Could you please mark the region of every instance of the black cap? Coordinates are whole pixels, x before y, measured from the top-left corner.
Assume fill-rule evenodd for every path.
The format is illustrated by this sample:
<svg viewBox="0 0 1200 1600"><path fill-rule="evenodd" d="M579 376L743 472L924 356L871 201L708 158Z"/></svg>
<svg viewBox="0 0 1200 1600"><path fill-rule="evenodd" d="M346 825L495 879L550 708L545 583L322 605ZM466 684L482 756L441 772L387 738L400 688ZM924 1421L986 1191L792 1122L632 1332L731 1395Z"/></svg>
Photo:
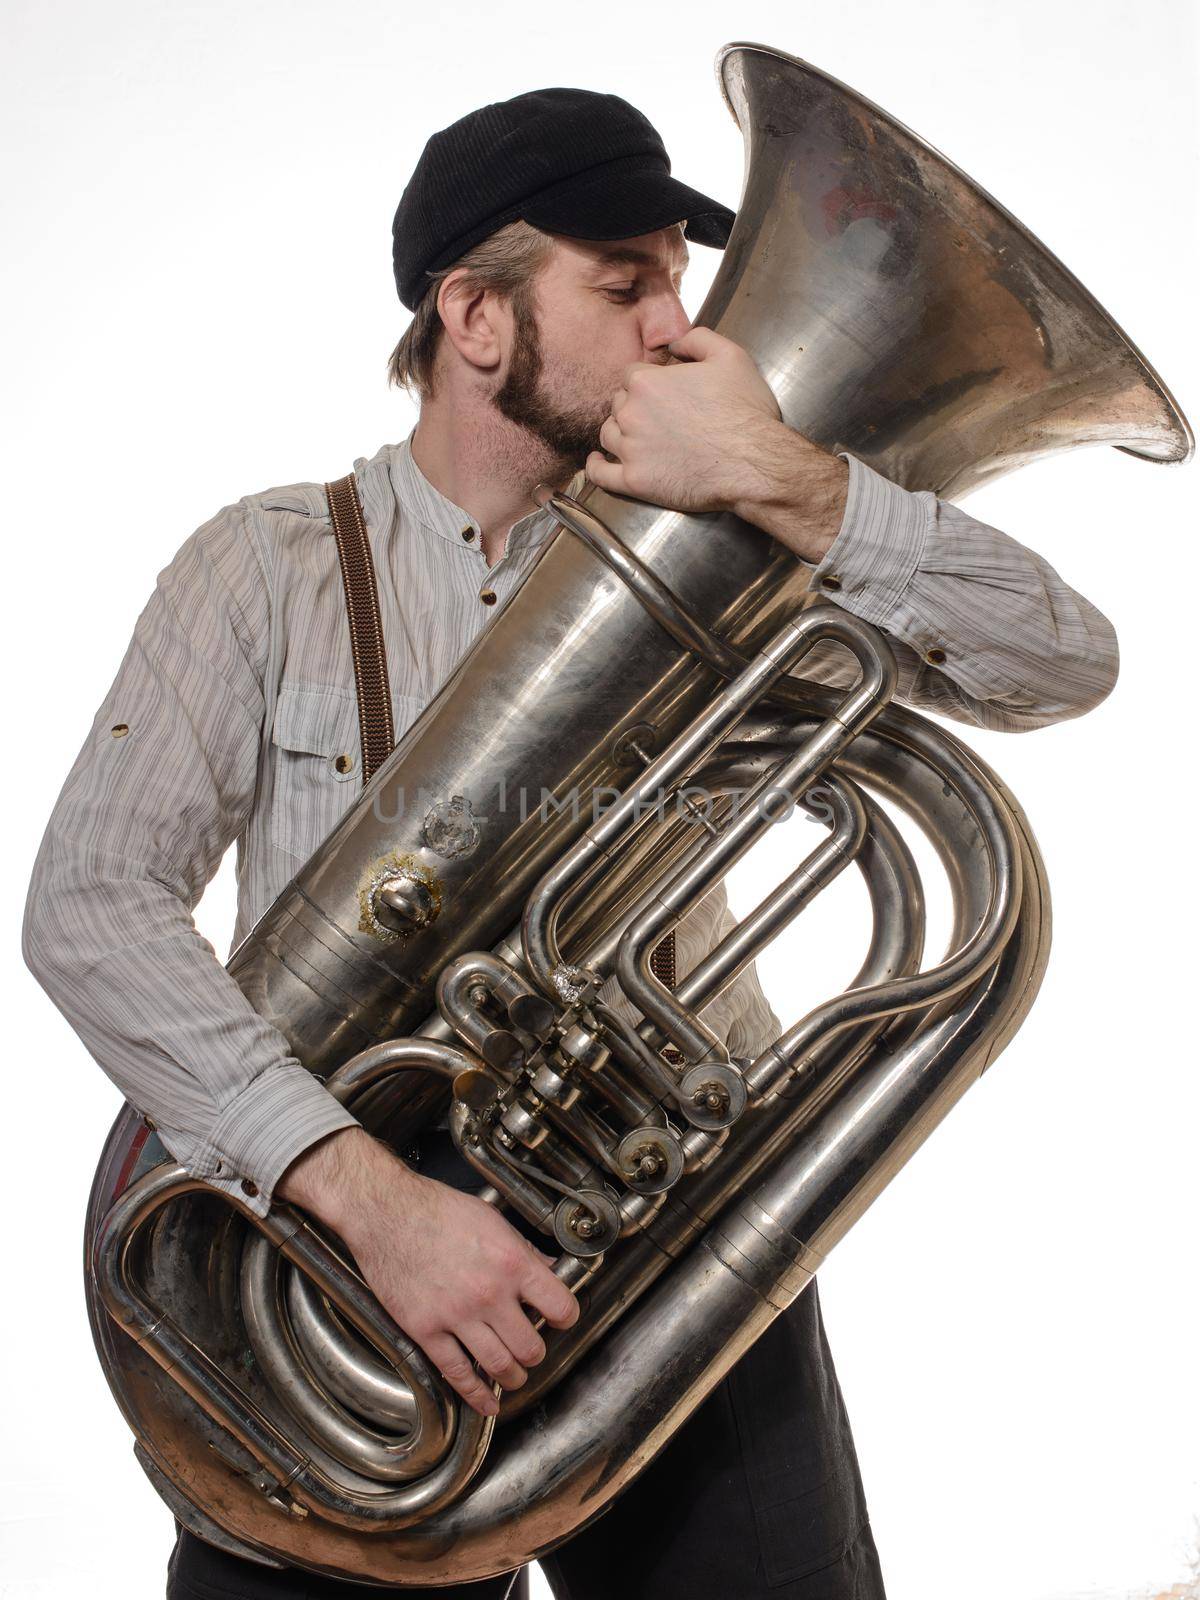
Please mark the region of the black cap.
<svg viewBox="0 0 1200 1600"><path fill-rule="evenodd" d="M519 218L546 232L584 239L609 240L648 234L682 220L687 238L716 248L726 245L735 213L672 177L664 143L648 119L619 96L561 87L533 91L474 111L429 139L401 199L393 224L393 263L399 298L414 310L428 284L426 274L451 265L474 245Z"/></svg>

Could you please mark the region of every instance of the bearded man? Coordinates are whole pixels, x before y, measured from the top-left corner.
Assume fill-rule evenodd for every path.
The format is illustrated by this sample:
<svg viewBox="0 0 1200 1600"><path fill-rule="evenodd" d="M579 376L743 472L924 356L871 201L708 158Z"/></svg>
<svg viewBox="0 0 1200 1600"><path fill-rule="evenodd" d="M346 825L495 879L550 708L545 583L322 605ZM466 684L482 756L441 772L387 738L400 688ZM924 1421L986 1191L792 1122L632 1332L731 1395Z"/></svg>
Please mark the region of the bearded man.
<svg viewBox="0 0 1200 1600"><path fill-rule="evenodd" d="M830 599L885 630L908 702L993 728L1026 729L1085 712L1115 680L1116 646L1110 624L1032 551L929 494L904 491L849 455L833 456L784 426L769 388L744 350L708 330L691 328L679 296L689 241L722 248L734 218L724 206L674 179L660 138L644 116L617 97L561 88L522 95L471 114L430 139L395 215L394 267L398 293L414 319L391 358L391 377L420 395L419 421L407 440L354 463L379 589L397 735L412 723L536 562L556 524L532 499L537 485L563 486L581 468L602 487L684 511L731 511L782 541ZM25 933L28 962L104 1068L189 1172L265 1211L274 1195L304 1207L342 1236L377 1297L471 1407L494 1414L493 1382L515 1390L546 1352L532 1317L568 1328L579 1307L529 1240L482 1199L443 1127L400 1156L368 1135L255 1012L195 928L190 913L230 843L237 840L239 941L356 798L361 776L353 667L334 539L322 486L314 481L251 495L221 510L189 539L163 573L53 814L34 875ZM812 1286L770 1329L613 1509L542 1562L556 1596L574 1599L875 1600L884 1593L849 1426ZM253 1563L181 1528L168 1577L173 1598L350 1596L357 1584ZM705 1015L735 1056L754 1056L781 1030L749 968ZM719 886L678 928L679 967L686 972L731 924ZM525 1591L525 1573L472 1585L401 1593L492 1599Z"/></svg>

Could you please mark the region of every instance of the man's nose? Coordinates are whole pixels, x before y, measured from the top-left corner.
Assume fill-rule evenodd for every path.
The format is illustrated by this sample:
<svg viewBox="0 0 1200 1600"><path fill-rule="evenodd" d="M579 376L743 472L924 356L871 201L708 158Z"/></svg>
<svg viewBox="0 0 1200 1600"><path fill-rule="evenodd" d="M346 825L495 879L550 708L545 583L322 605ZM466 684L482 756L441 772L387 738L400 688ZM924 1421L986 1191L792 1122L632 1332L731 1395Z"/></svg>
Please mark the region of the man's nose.
<svg viewBox="0 0 1200 1600"><path fill-rule="evenodd" d="M655 297L655 305L647 307L647 319L643 329L643 342L648 352L656 352L664 349L670 342L683 336L690 328L691 322L678 295L672 294Z"/></svg>

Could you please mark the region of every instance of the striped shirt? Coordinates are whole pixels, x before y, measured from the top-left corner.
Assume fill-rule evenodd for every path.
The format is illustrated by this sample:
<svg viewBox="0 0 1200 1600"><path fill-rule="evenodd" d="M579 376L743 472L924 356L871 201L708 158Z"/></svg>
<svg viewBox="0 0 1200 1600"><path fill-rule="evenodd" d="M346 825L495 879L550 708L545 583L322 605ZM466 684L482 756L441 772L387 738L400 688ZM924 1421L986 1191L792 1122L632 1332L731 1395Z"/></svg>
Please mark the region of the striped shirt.
<svg viewBox="0 0 1200 1600"><path fill-rule="evenodd" d="M357 705L340 573L322 484L303 483L251 495L221 510L191 536L162 574L55 808L35 866L26 915L25 950L29 964L97 1061L136 1108L154 1121L165 1148L193 1174L230 1190L252 1179L261 1211L286 1166L321 1136L355 1121L295 1059L282 1035L254 1011L193 924L191 912L230 844L236 840L239 941L349 807L361 788ZM886 631L898 665L900 699L986 728L1019 730L1075 716L1098 704L1116 680L1117 651L1112 626L1033 551L930 494L905 491L850 456L849 496L840 533L812 571L811 589ZM513 525L502 558L489 570L477 521L423 478L407 440L354 463L379 581L397 738L409 727L522 582L556 525L539 509ZM704 1014L735 1056L756 1055L780 1030L751 966ZM679 971L684 974L733 923L719 884L677 929ZM809 655L804 671L830 684L849 680L841 653Z"/></svg>

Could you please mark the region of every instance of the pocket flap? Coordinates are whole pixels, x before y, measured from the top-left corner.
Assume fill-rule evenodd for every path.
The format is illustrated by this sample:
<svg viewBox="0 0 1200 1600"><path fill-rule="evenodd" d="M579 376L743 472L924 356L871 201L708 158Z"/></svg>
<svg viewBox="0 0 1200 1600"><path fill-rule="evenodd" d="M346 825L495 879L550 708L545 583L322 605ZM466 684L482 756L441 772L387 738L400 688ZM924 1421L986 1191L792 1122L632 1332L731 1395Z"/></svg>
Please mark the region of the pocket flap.
<svg viewBox="0 0 1200 1600"><path fill-rule="evenodd" d="M280 690L272 728L272 742L288 751L310 753L331 758L343 753L356 755L358 747L357 710L353 697L346 690L317 686L283 685Z"/></svg>

